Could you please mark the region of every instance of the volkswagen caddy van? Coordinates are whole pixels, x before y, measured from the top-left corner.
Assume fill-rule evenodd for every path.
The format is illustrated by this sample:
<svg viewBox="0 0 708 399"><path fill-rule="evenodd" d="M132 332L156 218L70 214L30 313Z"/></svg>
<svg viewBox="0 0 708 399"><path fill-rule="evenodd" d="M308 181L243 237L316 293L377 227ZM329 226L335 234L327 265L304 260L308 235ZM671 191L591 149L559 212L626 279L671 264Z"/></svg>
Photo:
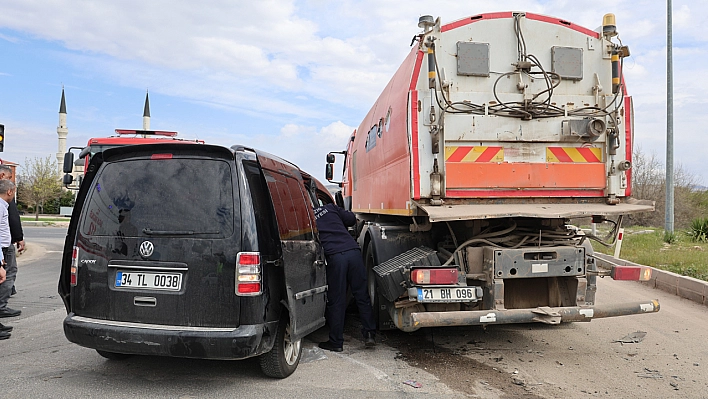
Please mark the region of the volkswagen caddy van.
<svg viewBox="0 0 708 399"><path fill-rule="evenodd" d="M157 144L114 148L93 156L78 195L65 243L59 287L68 314L63 323L65 336L72 342L93 349L110 360L137 354L209 359L241 359L258 356L265 375L284 379L296 369L301 356L301 338L324 325L326 282L323 253L320 249L312 204L333 202L325 186L292 164L273 155L240 146L229 148L199 144Z"/></svg>

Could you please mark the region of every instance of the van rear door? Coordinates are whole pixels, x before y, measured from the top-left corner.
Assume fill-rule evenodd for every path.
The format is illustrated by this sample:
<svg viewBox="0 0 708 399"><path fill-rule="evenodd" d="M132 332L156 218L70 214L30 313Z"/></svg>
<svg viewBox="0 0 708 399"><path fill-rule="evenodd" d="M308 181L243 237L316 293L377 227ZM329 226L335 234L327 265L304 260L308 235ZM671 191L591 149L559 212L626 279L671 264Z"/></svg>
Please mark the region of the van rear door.
<svg viewBox="0 0 708 399"><path fill-rule="evenodd" d="M291 324L293 339L299 339L323 326L325 322L324 313L326 302L326 278L324 261L319 242L315 239L314 216L312 203L307 192L299 169L280 160L267 157L259 153L258 158L263 170L267 185L272 199L282 246L282 255L288 302L290 308Z"/></svg>
<svg viewBox="0 0 708 399"><path fill-rule="evenodd" d="M85 202L75 228L76 281L71 290L71 309L77 316L126 322L197 327L237 327L239 323L240 302L235 293L235 261L241 246L237 171L230 151L220 147L182 144L178 145L160 144L117 148L105 152L103 162L84 193Z"/></svg>

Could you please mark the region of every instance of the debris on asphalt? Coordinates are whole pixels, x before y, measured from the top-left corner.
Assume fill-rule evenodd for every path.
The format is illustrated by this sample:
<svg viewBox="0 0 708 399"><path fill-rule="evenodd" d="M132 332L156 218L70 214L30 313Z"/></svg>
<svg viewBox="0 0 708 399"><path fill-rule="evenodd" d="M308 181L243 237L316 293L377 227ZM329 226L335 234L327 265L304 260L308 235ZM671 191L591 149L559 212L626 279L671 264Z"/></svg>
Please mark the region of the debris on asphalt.
<svg viewBox="0 0 708 399"><path fill-rule="evenodd" d="M644 372L638 373L637 374L638 377L643 378L662 379L663 377L658 370L653 370L646 368L644 368Z"/></svg>
<svg viewBox="0 0 708 399"><path fill-rule="evenodd" d="M515 376L512 379L512 381L515 385L524 386L526 385L525 381L522 378Z"/></svg>
<svg viewBox="0 0 708 399"><path fill-rule="evenodd" d="M647 333L642 331L638 331L631 333L618 340L612 341L614 342L618 342L623 344L626 343L628 344L633 343L639 343L643 341Z"/></svg>
<svg viewBox="0 0 708 399"><path fill-rule="evenodd" d="M414 380L407 380L403 382L405 384L413 387L414 388L422 388L423 385L421 383Z"/></svg>
<svg viewBox="0 0 708 399"><path fill-rule="evenodd" d="M318 347L314 347L312 348L303 348L300 363L308 363L320 360L326 359L327 357L322 349Z"/></svg>

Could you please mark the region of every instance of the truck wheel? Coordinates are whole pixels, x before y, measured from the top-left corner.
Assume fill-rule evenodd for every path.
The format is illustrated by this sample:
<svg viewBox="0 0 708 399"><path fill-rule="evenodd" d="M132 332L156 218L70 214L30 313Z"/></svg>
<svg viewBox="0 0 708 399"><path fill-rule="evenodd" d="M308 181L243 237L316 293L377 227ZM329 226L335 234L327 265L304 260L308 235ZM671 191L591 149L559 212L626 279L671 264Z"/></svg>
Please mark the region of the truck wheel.
<svg viewBox="0 0 708 399"><path fill-rule="evenodd" d="M118 353L99 350L95 351L101 356L107 359L112 360L123 360L128 358L132 356L133 355L128 354Z"/></svg>
<svg viewBox="0 0 708 399"><path fill-rule="evenodd" d="M365 264L367 272L367 287L373 311L377 329L381 329L380 306L379 296L377 290L377 285L375 275L373 268L375 266L372 246L371 244L367 246L365 257Z"/></svg>
<svg viewBox="0 0 708 399"><path fill-rule="evenodd" d="M260 365L263 372L266 376L276 378L285 378L292 374L298 366L301 356L302 349L301 344L301 340L292 341L290 333L291 329L288 313L284 312L278 324L274 346L270 351L260 356Z"/></svg>

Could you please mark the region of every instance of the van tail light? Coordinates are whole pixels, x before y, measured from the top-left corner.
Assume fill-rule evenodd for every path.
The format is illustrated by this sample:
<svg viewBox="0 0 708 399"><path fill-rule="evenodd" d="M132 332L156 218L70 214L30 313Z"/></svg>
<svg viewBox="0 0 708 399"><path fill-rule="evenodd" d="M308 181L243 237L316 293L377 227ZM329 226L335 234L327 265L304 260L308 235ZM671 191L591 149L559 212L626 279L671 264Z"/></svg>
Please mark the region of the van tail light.
<svg viewBox="0 0 708 399"><path fill-rule="evenodd" d="M70 270L70 285L72 286L76 286L77 284L78 258L79 256L79 247L75 246L73 248L72 256L72 260Z"/></svg>
<svg viewBox="0 0 708 399"><path fill-rule="evenodd" d="M257 252L241 252L237 254L236 265L236 279L235 283L236 287L236 295L243 296L251 296L260 295L262 292L261 282L262 280L260 258L260 254Z"/></svg>
<svg viewBox="0 0 708 399"><path fill-rule="evenodd" d="M415 284L428 284L443 285L458 284L458 270L455 268L436 268L434 269L416 269L411 272L411 281Z"/></svg>
<svg viewBox="0 0 708 399"><path fill-rule="evenodd" d="M638 266L615 266L612 268L611 275L612 279L617 280L647 281L651 280L652 271L650 267Z"/></svg>

